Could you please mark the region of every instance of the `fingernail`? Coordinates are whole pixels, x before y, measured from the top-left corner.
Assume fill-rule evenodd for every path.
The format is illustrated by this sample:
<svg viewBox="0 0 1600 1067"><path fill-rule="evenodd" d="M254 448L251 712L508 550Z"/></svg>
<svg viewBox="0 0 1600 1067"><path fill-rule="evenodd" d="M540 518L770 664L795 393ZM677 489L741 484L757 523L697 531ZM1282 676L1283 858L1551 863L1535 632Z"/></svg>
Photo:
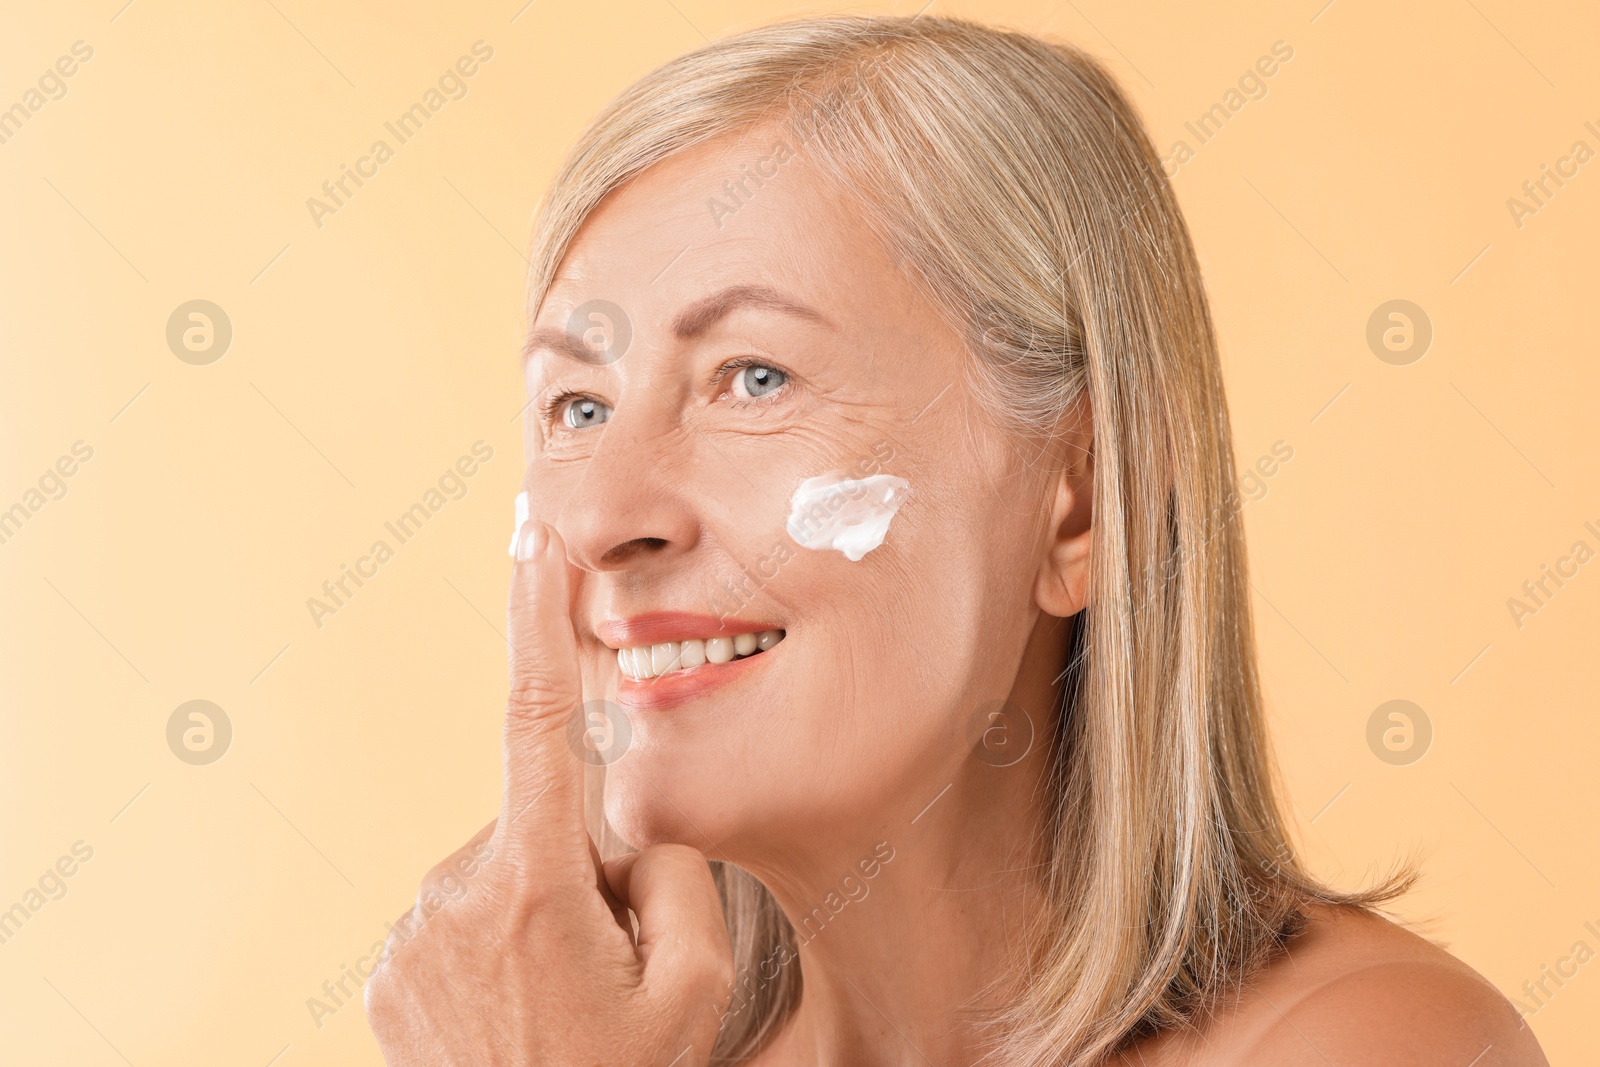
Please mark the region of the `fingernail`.
<svg viewBox="0 0 1600 1067"><path fill-rule="evenodd" d="M534 520L525 524L518 542L517 561L525 562L533 559L542 553L549 539L547 529L544 523Z"/></svg>
<svg viewBox="0 0 1600 1067"><path fill-rule="evenodd" d="M515 511L513 537L507 553L515 558L517 545L520 539L522 528L529 517L529 500L527 491L523 490L517 494L514 505Z"/></svg>

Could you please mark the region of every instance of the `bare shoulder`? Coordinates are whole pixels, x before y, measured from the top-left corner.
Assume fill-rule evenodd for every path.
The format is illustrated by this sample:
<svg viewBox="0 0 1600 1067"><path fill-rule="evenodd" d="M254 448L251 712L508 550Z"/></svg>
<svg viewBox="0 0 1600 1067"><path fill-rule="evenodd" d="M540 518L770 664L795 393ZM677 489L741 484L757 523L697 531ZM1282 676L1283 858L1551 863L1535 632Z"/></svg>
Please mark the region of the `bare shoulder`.
<svg viewBox="0 0 1600 1067"><path fill-rule="evenodd" d="M1307 929L1289 943L1287 952L1251 978L1238 997L1193 1031L1163 1035L1130 1049L1121 1061L1129 1067L1208 1067L1237 1064L1272 1064L1284 1067L1426 1067L1549 1067L1536 1039L1509 1002L1486 979L1441 948L1382 917L1354 908L1320 905L1309 909Z"/></svg>

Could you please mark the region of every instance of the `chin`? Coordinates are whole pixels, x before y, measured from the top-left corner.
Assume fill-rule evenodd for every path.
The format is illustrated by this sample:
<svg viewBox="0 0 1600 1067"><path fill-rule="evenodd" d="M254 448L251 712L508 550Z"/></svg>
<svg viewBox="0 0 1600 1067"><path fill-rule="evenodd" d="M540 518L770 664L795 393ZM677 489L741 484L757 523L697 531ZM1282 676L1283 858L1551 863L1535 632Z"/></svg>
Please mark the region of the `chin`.
<svg viewBox="0 0 1600 1067"><path fill-rule="evenodd" d="M692 847L716 859L723 843L740 832L749 822L741 805L746 794L723 773L718 775L713 768L695 768L678 759L650 761L645 753L634 751L606 771L604 806L607 821L618 836L639 850L662 844L680 844Z"/></svg>

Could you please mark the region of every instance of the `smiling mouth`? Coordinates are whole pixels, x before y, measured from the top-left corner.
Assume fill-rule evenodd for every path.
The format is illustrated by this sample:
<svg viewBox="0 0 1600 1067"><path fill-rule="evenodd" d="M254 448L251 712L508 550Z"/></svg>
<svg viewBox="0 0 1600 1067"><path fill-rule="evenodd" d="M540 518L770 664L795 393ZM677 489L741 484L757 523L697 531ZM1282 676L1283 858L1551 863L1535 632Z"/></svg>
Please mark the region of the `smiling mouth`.
<svg viewBox="0 0 1600 1067"><path fill-rule="evenodd" d="M783 630L773 629L735 635L667 642L619 648L617 652L617 662L624 678L640 682L680 673L709 665L719 665L756 656L770 649L782 641L787 633Z"/></svg>

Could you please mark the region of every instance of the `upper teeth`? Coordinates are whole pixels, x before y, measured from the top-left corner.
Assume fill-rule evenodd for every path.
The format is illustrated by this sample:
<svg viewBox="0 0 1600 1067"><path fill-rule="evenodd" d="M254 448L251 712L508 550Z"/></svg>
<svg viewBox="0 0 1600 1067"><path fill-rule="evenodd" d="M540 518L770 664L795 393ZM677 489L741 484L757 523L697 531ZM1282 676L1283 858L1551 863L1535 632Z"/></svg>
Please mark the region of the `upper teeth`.
<svg viewBox="0 0 1600 1067"><path fill-rule="evenodd" d="M643 680L680 670L690 669L708 663L719 664L770 649L784 638L785 632L780 629L742 634L622 648L617 650L619 667L624 676L633 680Z"/></svg>

